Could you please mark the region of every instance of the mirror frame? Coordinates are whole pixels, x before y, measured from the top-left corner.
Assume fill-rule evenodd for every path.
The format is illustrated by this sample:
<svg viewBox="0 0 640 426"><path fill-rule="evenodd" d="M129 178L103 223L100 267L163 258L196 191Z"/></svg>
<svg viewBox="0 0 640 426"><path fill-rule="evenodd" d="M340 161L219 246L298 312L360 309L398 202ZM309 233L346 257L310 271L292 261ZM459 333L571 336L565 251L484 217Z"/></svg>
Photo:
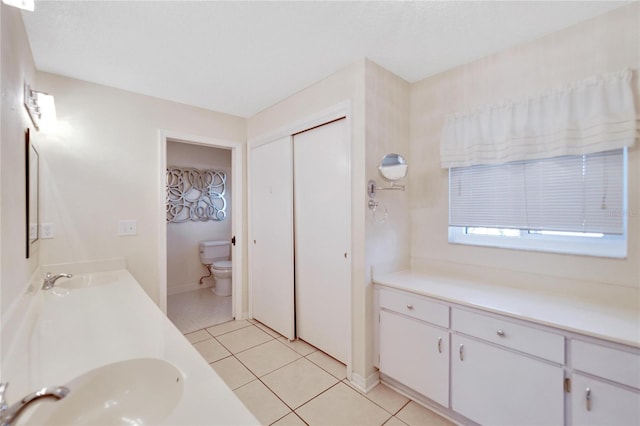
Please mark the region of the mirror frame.
<svg viewBox="0 0 640 426"><path fill-rule="evenodd" d="M394 182L405 178L408 172L408 165L406 161L402 155L394 153L391 153L384 156L381 160L378 167L379 172L387 181ZM385 173L385 167L404 166L402 176L396 178L392 178L388 177ZM392 164L385 164L386 161Z"/></svg>
<svg viewBox="0 0 640 426"><path fill-rule="evenodd" d="M25 132L25 212L26 258L30 258L30 249L32 244L36 242L39 238L38 227L39 229L39 155L37 151L30 141L30 130L28 127Z"/></svg>

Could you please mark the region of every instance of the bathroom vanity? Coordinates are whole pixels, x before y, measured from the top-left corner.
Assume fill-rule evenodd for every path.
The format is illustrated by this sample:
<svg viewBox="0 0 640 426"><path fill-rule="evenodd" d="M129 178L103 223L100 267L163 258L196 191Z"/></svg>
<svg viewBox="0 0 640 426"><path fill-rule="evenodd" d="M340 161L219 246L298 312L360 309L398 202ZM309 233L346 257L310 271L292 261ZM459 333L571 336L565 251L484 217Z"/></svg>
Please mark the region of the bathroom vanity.
<svg viewBox="0 0 640 426"><path fill-rule="evenodd" d="M383 382L460 423L497 424L595 425L603 424L640 425L640 314L636 301L628 301L626 306L612 306L603 301L578 300L549 293L468 281L408 271L404 271L375 277L375 359Z"/></svg>
<svg viewBox="0 0 640 426"><path fill-rule="evenodd" d="M19 420L17 424L43 423L37 412L39 404L48 404L54 407L77 393L85 393L84 398L89 400L68 409L80 410L96 401L105 388L104 384L93 392L90 384L106 380L113 388L116 402L130 406L127 411L132 417L139 416L144 424L187 425L237 425L260 424L202 357L156 306L126 269L113 269L92 273L79 273L71 268L75 275L71 280L60 279L53 290L40 291L42 274L34 274L32 288L38 289L24 296L30 298L29 306L18 326L20 330L15 336L7 358L3 360L3 381L11 382L6 397L10 405L25 395L42 387L65 385L71 389L69 395L60 401L37 403ZM83 413L85 423L106 418L100 413ZM129 375L136 381L133 391L119 392L127 387ZM152 410L145 401L159 400ZM134 389L148 389L145 396ZM113 409L106 404L103 410ZM73 386L80 383L89 387ZM139 398L133 402L126 398Z"/></svg>

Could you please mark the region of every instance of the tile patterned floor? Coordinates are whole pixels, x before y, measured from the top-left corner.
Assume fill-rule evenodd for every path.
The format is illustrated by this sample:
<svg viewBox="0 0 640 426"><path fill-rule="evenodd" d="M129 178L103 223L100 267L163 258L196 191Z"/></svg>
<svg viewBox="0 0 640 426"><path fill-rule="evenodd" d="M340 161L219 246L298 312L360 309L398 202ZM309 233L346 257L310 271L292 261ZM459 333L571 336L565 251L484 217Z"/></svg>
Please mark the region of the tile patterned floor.
<svg viewBox="0 0 640 426"><path fill-rule="evenodd" d="M167 296L167 314L169 318L183 334L192 332L232 320L232 297L217 296L211 291L211 287L209 287Z"/></svg>
<svg viewBox="0 0 640 426"><path fill-rule="evenodd" d="M297 425L313 425L348 426L352 425L421 426L448 426L453 424L438 415L381 384L365 395L353 388L346 379L346 369L344 365L308 344L300 340L292 342L265 326L253 320L231 321L185 334L187 338L262 424L282 426Z"/></svg>

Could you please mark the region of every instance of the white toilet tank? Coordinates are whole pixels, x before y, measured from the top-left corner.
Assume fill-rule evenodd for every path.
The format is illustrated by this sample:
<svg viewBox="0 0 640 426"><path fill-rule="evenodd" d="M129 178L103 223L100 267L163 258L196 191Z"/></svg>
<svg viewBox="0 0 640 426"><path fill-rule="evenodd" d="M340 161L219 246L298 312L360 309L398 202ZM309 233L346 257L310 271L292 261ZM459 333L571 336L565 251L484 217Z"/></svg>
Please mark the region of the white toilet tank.
<svg viewBox="0 0 640 426"><path fill-rule="evenodd" d="M201 262L206 265L210 265L219 260L226 260L230 258L230 242L227 240L215 240L211 241L206 241L200 242L199 249Z"/></svg>

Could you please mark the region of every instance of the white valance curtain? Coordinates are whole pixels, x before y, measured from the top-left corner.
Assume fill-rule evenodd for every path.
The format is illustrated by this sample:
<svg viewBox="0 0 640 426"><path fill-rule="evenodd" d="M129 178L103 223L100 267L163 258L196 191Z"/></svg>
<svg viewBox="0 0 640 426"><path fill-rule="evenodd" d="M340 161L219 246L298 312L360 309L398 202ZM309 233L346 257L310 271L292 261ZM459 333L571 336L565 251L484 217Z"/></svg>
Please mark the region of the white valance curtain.
<svg viewBox="0 0 640 426"><path fill-rule="evenodd" d="M583 155L633 146L638 133L638 116L634 103L631 69L595 76L585 80L565 85L525 99L506 101L467 112L454 114L448 117L443 128L441 140L441 167L446 168L498 164L522 160L532 160L569 155Z"/></svg>

